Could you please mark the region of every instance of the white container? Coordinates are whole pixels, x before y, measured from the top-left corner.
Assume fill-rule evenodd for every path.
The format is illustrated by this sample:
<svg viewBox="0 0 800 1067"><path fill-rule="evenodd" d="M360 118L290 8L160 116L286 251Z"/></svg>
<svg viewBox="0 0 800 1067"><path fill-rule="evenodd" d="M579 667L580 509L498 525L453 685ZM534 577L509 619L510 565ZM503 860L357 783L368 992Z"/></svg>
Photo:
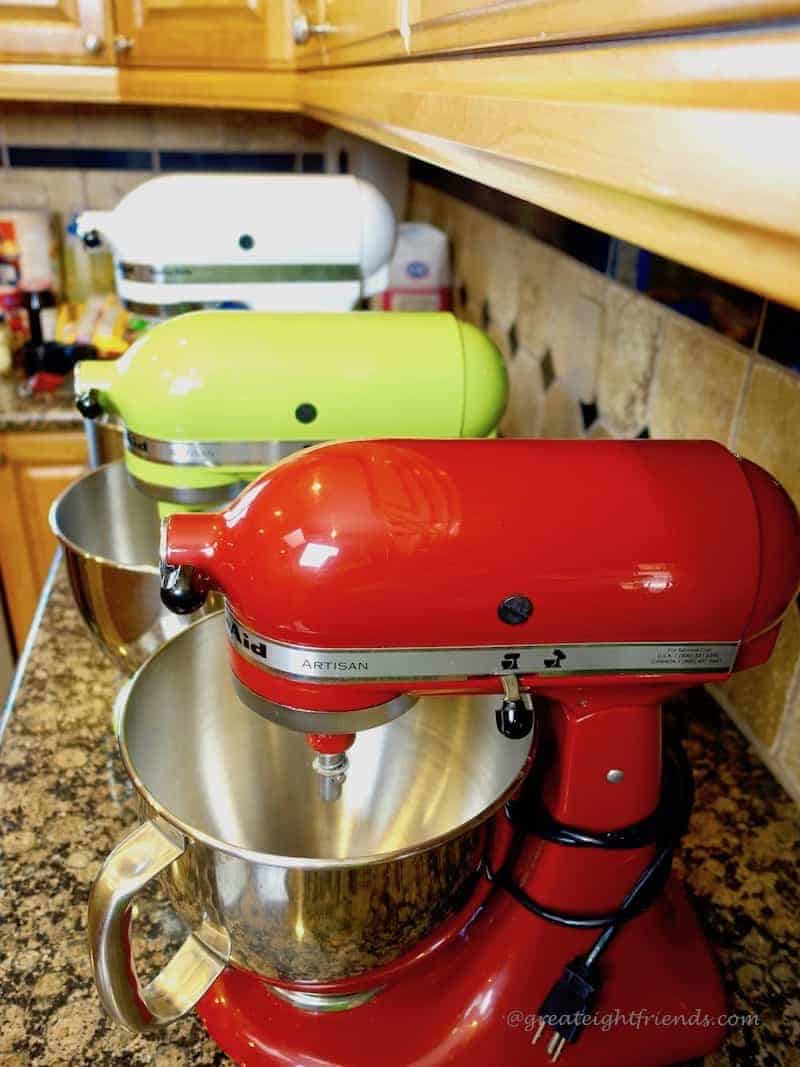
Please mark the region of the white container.
<svg viewBox="0 0 800 1067"><path fill-rule="evenodd" d="M380 299L379 306L384 310L411 311L434 311L449 310L451 306L451 275L448 238L446 233L427 223L408 222L400 224L395 250L390 263L388 287Z"/></svg>

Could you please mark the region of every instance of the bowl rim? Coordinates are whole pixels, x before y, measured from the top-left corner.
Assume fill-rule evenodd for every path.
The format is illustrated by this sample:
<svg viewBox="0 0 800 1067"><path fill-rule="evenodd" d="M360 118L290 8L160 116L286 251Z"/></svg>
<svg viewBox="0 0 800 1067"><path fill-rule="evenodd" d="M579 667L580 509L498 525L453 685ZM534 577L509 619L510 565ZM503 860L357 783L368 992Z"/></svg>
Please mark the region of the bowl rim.
<svg viewBox="0 0 800 1067"><path fill-rule="evenodd" d="M266 865L290 869L319 870L377 866L399 860L435 849L485 824L505 803L526 777L532 765L537 737L536 728L531 732L527 753L514 777L491 804L468 820L456 827L416 845L377 854L338 858L288 856L258 851L231 844L192 826L177 816L154 797L137 772L131 758L125 738L125 721L131 697L140 675L177 641L190 639L188 635L199 626L216 623L222 612L216 612L194 621L164 644L137 669L118 694L115 703L115 731L124 766L139 796L153 813L178 831L188 840L257 865Z"/></svg>
<svg viewBox="0 0 800 1067"><path fill-rule="evenodd" d="M118 459L89 470L71 483L57 496L51 505L48 514L48 520L51 531L65 548L81 559L114 569L147 576L159 576L159 564L129 564L90 552L76 543L63 532L58 515L59 509L68 496L85 482L100 475L105 477L111 468L118 468L125 465L124 459Z"/></svg>

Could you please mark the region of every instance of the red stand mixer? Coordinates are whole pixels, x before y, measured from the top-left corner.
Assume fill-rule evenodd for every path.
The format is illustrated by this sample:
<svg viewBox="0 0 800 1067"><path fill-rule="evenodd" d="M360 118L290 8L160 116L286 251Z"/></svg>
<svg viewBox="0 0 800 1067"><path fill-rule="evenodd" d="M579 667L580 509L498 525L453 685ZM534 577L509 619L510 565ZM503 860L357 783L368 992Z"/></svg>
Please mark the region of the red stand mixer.
<svg viewBox="0 0 800 1067"><path fill-rule="evenodd" d="M248 1065L521 1067L566 1057L573 1064L643 1067L706 1055L723 1041L726 1005L716 966L669 862L690 815L692 778L679 746L662 744L661 705L669 695L767 661L800 578L800 523L791 499L764 470L710 442L576 442L508 441L373 441L326 445L303 452L264 474L221 514L174 514L163 524L162 596L173 610L194 611L211 587L225 595L231 665L239 697L256 713L306 735L317 752L315 767L333 802L347 783L347 751L355 734L408 712L421 694L497 693L497 728L508 737L534 736L532 770L512 800L493 818L480 880L466 906L397 961L341 982L284 984L229 968L200 1001L199 1012L213 1039L239 1063ZM474 774L481 774L481 751L474 752Z"/></svg>

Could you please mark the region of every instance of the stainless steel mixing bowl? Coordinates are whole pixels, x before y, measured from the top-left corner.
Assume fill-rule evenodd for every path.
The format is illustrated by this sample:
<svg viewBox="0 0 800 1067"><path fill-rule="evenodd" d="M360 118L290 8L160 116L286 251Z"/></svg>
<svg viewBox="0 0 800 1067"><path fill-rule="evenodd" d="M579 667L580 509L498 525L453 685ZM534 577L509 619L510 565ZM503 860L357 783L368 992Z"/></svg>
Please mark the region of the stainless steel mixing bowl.
<svg viewBox="0 0 800 1067"><path fill-rule="evenodd" d="M83 419L87 440L90 467L97 468L107 463L123 459L125 452L125 431L124 424L116 417L106 413L95 419Z"/></svg>
<svg viewBox="0 0 800 1067"><path fill-rule="evenodd" d="M121 697L119 736L124 761L141 799L144 820L107 858L93 888L89 912L90 943L96 984L108 1014L137 1032L155 1028L187 1012L228 964L288 982L329 982L357 975L399 957L460 907L475 884L482 851L483 825L515 787L526 769L531 740L510 741L497 732L494 713L497 697L427 697L393 722L359 733L350 752L348 774L337 800L324 800L305 737L254 714L235 697L227 661L223 617L205 618L172 640L135 675ZM139 985L131 957L130 908L137 894L158 877L174 909L193 931L167 966L145 989Z"/></svg>
<svg viewBox="0 0 800 1067"><path fill-rule="evenodd" d="M194 616L180 618L161 604L159 576L159 521L157 503L131 487L123 461L101 467L77 480L58 497L50 511L50 526L63 546L72 590L80 613L100 646L124 672L133 673L153 652L197 618L222 606L216 597Z"/></svg>

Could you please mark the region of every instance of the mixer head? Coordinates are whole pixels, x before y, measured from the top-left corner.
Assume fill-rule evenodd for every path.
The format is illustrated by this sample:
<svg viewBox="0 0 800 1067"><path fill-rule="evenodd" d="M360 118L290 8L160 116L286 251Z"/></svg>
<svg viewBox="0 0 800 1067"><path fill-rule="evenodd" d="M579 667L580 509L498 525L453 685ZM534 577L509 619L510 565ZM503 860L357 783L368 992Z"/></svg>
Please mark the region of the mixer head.
<svg viewBox="0 0 800 1067"><path fill-rule="evenodd" d="M106 240L114 252L117 288L122 302L132 311L153 318L165 318L188 311L234 303L240 307L281 311L343 311L354 307L363 298L385 289L395 236L395 219L391 208L377 188L351 175L272 175L188 174L163 176L147 181L126 195L112 211L86 211L78 217L76 230L90 248Z"/></svg>
<svg viewBox="0 0 800 1067"><path fill-rule="evenodd" d="M508 386L501 354L486 335L448 313L393 313L287 314L209 310L177 317L150 330L120 360L79 362L75 374L79 410L89 418L106 412L121 418L126 430L126 465L138 489L160 501L163 513L179 508L220 507L235 497L249 481L284 457L322 440L393 433L409 436L481 436L493 432L504 409Z"/></svg>
<svg viewBox="0 0 800 1067"><path fill-rule="evenodd" d="M405 712L422 693L503 693L497 726L512 737L530 729L530 695L575 687L664 683L677 689L715 679L767 660L800 579L800 524L792 501L768 473L711 442L429 441L381 441L329 444L292 457L261 477L221 514L174 515L163 525L162 562L164 602L176 609L196 607L209 587L223 591L231 666L238 695L252 709L292 729L325 736L329 755L345 751L351 735ZM180 584L186 598L183 604L172 593Z"/></svg>

